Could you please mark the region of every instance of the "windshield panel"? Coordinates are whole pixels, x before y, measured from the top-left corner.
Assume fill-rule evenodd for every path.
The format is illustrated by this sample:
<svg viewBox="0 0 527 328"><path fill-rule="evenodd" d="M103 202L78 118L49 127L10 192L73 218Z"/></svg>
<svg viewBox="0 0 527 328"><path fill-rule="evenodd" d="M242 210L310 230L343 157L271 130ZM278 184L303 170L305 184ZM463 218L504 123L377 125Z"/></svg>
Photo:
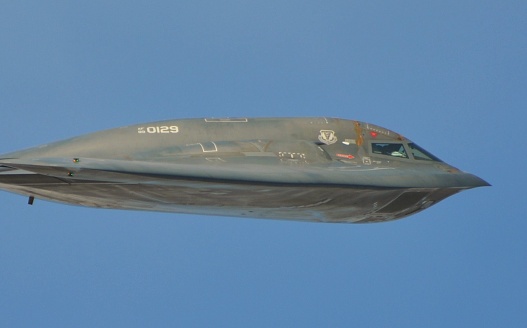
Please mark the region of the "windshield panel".
<svg viewBox="0 0 527 328"><path fill-rule="evenodd" d="M371 144L372 148L372 153L376 154L380 154L390 156L401 158L408 158L408 156L405 148L403 144L401 143L373 143Z"/></svg>
<svg viewBox="0 0 527 328"><path fill-rule="evenodd" d="M409 146L413 155L414 159L418 160L422 160L435 161L442 162L441 160L427 151L420 147L414 143L408 143Z"/></svg>

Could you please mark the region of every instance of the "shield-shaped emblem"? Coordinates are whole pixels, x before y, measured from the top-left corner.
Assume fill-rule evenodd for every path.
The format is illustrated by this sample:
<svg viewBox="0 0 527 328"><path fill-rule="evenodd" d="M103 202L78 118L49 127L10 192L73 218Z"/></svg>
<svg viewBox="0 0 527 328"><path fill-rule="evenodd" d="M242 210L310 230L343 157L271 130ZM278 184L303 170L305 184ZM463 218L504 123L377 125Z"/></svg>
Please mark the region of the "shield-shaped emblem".
<svg viewBox="0 0 527 328"><path fill-rule="evenodd" d="M332 130L320 130L320 135L319 133L318 139L323 143L329 145L334 143L337 142L337 138L334 131Z"/></svg>

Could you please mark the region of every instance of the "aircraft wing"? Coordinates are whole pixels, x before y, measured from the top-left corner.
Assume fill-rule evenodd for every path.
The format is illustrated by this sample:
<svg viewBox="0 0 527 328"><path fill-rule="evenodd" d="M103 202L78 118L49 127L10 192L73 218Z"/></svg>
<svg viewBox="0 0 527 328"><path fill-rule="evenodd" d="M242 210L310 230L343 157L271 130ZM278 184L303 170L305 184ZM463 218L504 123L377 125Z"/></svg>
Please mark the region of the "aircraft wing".
<svg viewBox="0 0 527 328"><path fill-rule="evenodd" d="M59 179L68 180L70 184L79 181L108 182L128 184L149 183L170 184L175 180L226 181L242 183L265 184L288 184L361 186L389 188L421 188L438 187L450 185L457 179L462 179L465 186L470 187L472 182L475 186L481 181L478 177L467 174L454 174L446 172L442 174L432 173L424 170L418 171L414 169L397 169L397 175L391 168L377 168L369 166L349 165L309 166L305 167L284 165L247 164L243 162L226 164L219 162L210 162L204 159L199 163L172 163L84 158L80 159L62 158L37 158L35 159L0 159L0 164L6 174L12 173L7 168L20 170ZM349 174L355 172L361 174Z"/></svg>

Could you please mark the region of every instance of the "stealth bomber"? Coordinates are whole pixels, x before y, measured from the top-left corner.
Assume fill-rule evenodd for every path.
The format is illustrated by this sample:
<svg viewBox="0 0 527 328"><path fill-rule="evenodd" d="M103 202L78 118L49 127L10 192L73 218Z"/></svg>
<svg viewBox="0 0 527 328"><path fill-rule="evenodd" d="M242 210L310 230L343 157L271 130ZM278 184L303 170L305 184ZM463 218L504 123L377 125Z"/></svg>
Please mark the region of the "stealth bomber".
<svg viewBox="0 0 527 328"><path fill-rule="evenodd" d="M30 204L36 199L100 208L154 211L321 222L348 223L382 222L402 218L425 209L460 191L489 184L475 175L463 172L442 161L412 141L393 131L368 123L352 120L319 117L315 118L214 118L170 120L130 126L93 133L0 156L0 189L27 196Z"/></svg>

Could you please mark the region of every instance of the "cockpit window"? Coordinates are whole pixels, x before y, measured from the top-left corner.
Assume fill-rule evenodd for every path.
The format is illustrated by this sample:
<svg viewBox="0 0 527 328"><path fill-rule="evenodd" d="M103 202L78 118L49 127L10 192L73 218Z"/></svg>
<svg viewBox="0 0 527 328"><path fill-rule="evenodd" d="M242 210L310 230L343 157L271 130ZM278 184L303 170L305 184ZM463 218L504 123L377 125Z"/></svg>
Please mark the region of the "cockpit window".
<svg viewBox="0 0 527 328"><path fill-rule="evenodd" d="M404 146L402 143L372 143L372 153L386 155L401 158L408 158L408 156Z"/></svg>
<svg viewBox="0 0 527 328"><path fill-rule="evenodd" d="M410 143L408 144L411 149L413 156L416 160L422 160L435 161L442 162L441 160L427 151L420 147L414 143Z"/></svg>

